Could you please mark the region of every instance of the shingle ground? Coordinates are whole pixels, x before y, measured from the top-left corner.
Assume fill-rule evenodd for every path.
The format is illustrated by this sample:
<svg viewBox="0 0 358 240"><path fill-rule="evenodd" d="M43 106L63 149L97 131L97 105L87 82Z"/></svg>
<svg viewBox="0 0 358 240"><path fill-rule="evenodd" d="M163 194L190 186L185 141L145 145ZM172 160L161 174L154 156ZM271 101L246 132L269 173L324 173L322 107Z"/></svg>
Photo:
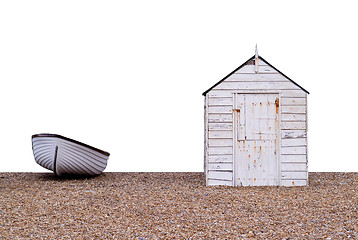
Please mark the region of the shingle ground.
<svg viewBox="0 0 358 240"><path fill-rule="evenodd" d="M27 239L32 238L55 239L169 239L313 239L338 239L358 239L358 173L309 173L309 186L301 187L230 187L221 186L206 187L203 173L106 173L94 178L59 178L50 173L0 173L0 239Z"/></svg>

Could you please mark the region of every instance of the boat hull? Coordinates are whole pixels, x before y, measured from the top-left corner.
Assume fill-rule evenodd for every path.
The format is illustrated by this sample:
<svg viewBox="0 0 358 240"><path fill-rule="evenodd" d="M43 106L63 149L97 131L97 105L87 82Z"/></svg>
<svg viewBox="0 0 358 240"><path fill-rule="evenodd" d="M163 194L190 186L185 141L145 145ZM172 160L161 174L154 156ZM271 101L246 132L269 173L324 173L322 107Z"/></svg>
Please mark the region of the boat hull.
<svg viewBox="0 0 358 240"><path fill-rule="evenodd" d="M109 157L109 153L69 138L54 134L37 134L32 136L32 145L34 157L36 162L43 167L54 172L57 175L88 175L93 176L101 174L107 166L107 161Z"/></svg>

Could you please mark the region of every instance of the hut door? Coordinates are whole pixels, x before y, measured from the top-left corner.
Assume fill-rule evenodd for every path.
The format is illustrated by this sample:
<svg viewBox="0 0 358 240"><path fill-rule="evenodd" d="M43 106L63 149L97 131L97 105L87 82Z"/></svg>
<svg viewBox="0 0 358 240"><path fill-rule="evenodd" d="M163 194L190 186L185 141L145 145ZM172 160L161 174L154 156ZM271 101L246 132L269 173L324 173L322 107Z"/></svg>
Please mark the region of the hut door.
<svg viewBox="0 0 358 240"><path fill-rule="evenodd" d="M238 94L235 101L236 107L237 131L235 135L237 136L236 145L235 169L236 185L242 186L278 185L278 156L277 152L278 148L279 110L279 98L278 94Z"/></svg>

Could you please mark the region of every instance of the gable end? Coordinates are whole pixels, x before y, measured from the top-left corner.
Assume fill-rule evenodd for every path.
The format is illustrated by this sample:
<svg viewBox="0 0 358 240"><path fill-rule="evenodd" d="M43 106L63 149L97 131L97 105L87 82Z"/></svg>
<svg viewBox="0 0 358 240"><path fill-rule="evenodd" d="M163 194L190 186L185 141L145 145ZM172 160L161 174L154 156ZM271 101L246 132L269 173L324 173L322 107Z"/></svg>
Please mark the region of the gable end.
<svg viewBox="0 0 358 240"><path fill-rule="evenodd" d="M255 59L255 54L254 56L250 58L237 68L236 69L226 76L221 80L215 84L210 88L204 92L202 93L204 94L201 95L206 96L206 94L222 82L228 78L237 71L243 67L243 66L252 64L251 61ZM295 85L308 94L310 93L302 87L284 74L276 68L273 66L263 58L260 56L257 57L260 59L275 70L290 81Z"/></svg>

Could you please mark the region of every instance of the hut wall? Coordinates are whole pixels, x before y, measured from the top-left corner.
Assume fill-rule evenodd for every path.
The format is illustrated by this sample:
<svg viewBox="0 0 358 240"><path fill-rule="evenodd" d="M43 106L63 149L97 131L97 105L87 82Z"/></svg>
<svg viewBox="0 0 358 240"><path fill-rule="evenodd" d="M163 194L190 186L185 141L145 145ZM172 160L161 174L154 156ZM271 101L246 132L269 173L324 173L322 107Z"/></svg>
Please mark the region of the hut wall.
<svg viewBox="0 0 358 240"><path fill-rule="evenodd" d="M280 172L280 185L286 186L299 185L306 185L308 180L307 161L307 93L269 65L259 58L259 71L255 74L255 66L252 61L245 65L230 76L207 93L205 97L205 154L204 167L207 185L233 185L233 164L234 166L233 151L234 146L233 139L234 134L233 125L233 104L234 94L243 91L258 92L272 91L280 94L280 132L281 136L279 156Z"/></svg>

